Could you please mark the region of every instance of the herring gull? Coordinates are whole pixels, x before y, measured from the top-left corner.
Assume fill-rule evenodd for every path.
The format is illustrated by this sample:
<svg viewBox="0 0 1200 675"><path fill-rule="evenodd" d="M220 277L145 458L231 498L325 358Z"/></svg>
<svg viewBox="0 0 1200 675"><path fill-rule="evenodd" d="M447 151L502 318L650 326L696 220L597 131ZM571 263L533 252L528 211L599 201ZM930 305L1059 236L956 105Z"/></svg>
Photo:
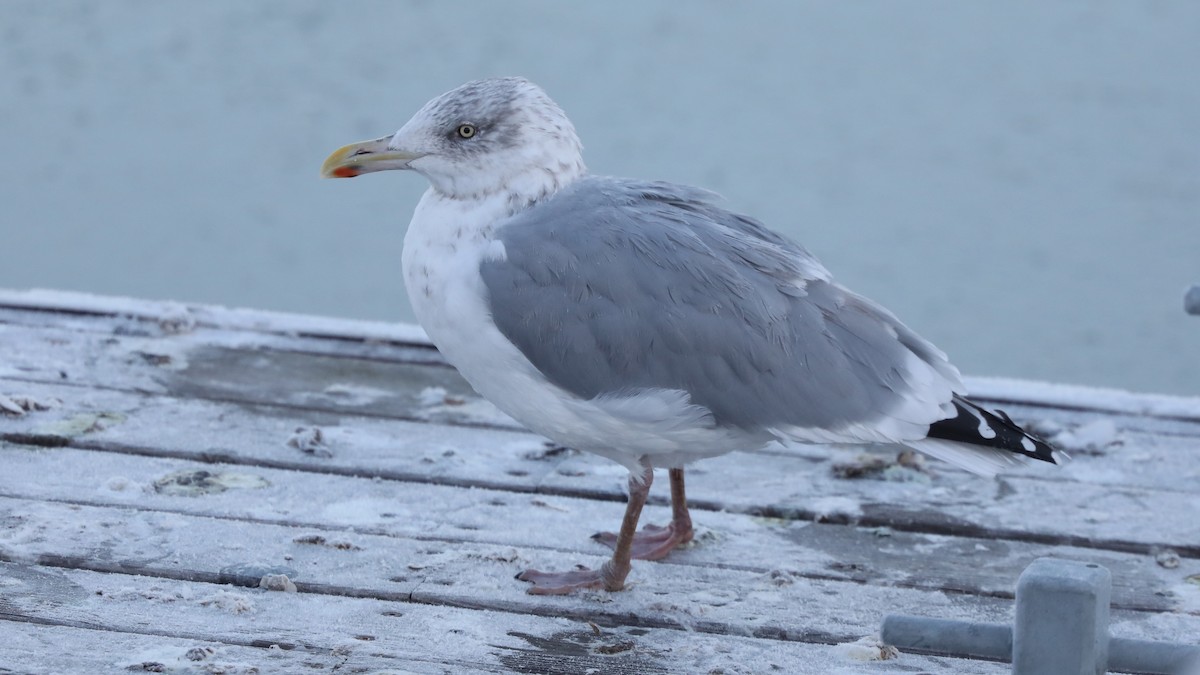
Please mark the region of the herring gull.
<svg viewBox="0 0 1200 675"><path fill-rule="evenodd" d="M428 102L396 134L339 148L321 168L325 177L350 177L383 170L408 169L423 175L431 184L417 205L403 243L403 276L415 315L435 345L478 393L530 429L561 444L609 457L630 469L628 504L619 533L597 535L615 551L601 568L560 572L524 571L517 578L533 583L530 593L565 593L582 588L622 589L633 559L659 559L694 536L684 489L684 464L735 450L752 451L770 443L901 444L988 476L1029 458L1054 463L1063 456L998 411L988 410L965 397L960 375L944 354L879 305L834 282L829 272L807 250L751 218L725 209L711 192L676 184L589 175L573 124L541 88L520 77L469 82ZM656 467L669 469L673 518L667 527L636 528Z"/></svg>

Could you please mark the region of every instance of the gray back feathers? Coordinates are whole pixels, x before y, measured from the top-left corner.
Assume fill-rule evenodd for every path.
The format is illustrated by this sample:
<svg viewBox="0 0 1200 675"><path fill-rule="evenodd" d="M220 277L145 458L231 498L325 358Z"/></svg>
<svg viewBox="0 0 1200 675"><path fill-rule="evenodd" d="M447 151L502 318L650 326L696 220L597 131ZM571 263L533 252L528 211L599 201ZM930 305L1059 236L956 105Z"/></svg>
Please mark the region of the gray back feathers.
<svg viewBox="0 0 1200 675"><path fill-rule="evenodd" d="M804 249L765 228L758 222L717 207L710 192L669 184L586 176L502 223L495 232L507 251L507 259L484 261L481 270L494 320L503 334L554 384L580 397L616 396L648 389L674 389L688 392L692 402L710 410L717 425L757 431L787 425L834 430L875 421L899 406L918 384L908 382L904 364L915 357L955 384L958 376L939 351L910 331L886 310L832 282L826 270Z"/></svg>

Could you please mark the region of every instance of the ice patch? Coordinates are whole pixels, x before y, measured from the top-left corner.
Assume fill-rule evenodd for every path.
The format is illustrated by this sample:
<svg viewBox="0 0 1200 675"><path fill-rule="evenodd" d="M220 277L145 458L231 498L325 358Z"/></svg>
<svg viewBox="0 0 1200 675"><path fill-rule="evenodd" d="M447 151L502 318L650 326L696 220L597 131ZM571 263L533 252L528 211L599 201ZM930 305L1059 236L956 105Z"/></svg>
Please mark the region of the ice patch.
<svg viewBox="0 0 1200 675"><path fill-rule="evenodd" d="M362 498L329 503L320 511L320 516L336 523L348 525L378 525L392 521L409 522L421 517L421 513L413 513L401 499L379 497L381 498Z"/></svg>
<svg viewBox="0 0 1200 675"><path fill-rule="evenodd" d="M688 596L689 601L704 605L718 607L727 605L738 600L738 594L732 590L713 589L698 591L693 593Z"/></svg>

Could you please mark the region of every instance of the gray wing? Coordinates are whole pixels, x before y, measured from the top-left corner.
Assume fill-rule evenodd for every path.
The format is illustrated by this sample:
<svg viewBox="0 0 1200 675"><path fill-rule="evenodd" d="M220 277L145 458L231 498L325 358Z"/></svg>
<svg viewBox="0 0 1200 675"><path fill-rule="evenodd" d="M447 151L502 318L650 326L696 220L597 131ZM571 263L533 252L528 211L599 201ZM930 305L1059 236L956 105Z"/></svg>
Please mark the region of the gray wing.
<svg viewBox="0 0 1200 675"><path fill-rule="evenodd" d="M910 331L886 310L832 282L826 270L807 251L750 219L715 206L711 193L673 185L592 177L584 179L504 222L496 231L507 257L484 262L480 269L498 329L553 383L581 398L630 394L649 389L683 390L693 403L709 409L717 425L780 432L804 440L900 440L922 436L930 422L946 417L952 390L960 388L957 372L939 351Z"/></svg>

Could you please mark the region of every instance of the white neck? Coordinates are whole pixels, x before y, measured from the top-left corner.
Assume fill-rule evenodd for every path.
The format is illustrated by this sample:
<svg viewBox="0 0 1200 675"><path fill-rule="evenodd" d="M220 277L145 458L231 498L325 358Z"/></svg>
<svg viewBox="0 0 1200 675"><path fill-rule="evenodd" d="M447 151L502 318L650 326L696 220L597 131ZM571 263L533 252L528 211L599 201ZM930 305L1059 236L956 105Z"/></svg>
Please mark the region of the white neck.
<svg viewBox="0 0 1200 675"><path fill-rule="evenodd" d="M545 164L539 164L524 170L498 174L484 163L470 171L460 170L452 174L426 173L433 190L446 199L468 202L486 202L498 194L504 194L513 207L510 214L552 194L586 174L586 166L577 154L574 159L564 159Z"/></svg>
<svg viewBox="0 0 1200 675"><path fill-rule="evenodd" d="M478 371L490 371L492 364L477 359L492 352L478 347L481 339L502 346L497 329L485 318L491 316L479 268L482 260L504 258L504 245L493 237L495 222L505 220L509 213L508 194L500 193L472 200L449 197L430 187L417 206L405 237L402 261L405 284L414 314L431 339L449 362L457 367L475 385Z"/></svg>
<svg viewBox="0 0 1200 675"><path fill-rule="evenodd" d="M508 215L512 215L553 194L574 182L586 174L586 168L580 158L575 164L561 163L553 170L536 169L520 175L510 180L504 189L507 196Z"/></svg>
<svg viewBox="0 0 1200 675"><path fill-rule="evenodd" d="M454 198L432 186L423 196L415 210L404 240L402 264L406 287L416 317L439 346L439 327L455 314L455 308L470 297L483 295L477 269L483 258L504 257L503 245L492 237L495 223L504 219L511 213L507 193L497 193L472 199Z"/></svg>

